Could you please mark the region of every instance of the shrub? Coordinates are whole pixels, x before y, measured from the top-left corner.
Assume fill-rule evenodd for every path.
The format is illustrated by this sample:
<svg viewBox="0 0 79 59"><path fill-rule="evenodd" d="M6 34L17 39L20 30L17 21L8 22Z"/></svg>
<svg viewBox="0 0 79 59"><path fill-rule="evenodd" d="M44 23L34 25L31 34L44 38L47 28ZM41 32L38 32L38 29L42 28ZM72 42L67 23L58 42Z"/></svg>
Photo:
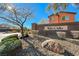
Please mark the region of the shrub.
<svg viewBox="0 0 79 59"><path fill-rule="evenodd" d="M4 37L0 43L0 55L10 55L11 53L15 53L13 51L17 49L19 47L21 47L21 41L16 37L18 36L13 35L9 36L5 38Z"/></svg>

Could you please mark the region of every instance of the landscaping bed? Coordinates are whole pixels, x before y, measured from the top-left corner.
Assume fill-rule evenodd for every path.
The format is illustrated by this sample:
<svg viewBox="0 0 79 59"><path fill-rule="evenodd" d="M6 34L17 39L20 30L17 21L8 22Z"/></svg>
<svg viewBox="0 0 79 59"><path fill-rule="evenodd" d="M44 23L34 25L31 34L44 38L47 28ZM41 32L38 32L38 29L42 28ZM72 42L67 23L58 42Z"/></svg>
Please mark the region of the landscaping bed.
<svg viewBox="0 0 79 59"><path fill-rule="evenodd" d="M0 43L0 55L6 56L9 55L15 55L16 54L16 50L17 51L21 48L21 44L22 45L20 40L18 39L18 35L14 34L15 35L11 35L2 39Z"/></svg>
<svg viewBox="0 0 79 59"><path fill-rule="evenodd" d="M17 53L17 56L78 56L79 55L79 46L77 44L74 43L66 40L62 40L62 39L60 40L60 39L52 39L48 37L45 37L45 36L40 36L40 35L33 35L33 37L30 36L29 37L23 40L21 40L22 41L22 46L23 47L21 51L19 51L19 53ZM53 50L47 49L46 48L42 47L42 43L47 40L50 40L50 39L53 40L56 43L52 47L55 46ZM59 53L59 52L56 52L56 50L58 51L58 50L63 51L62 49L60 49L62 47L64 49L64 53ZM47 46L51 48L51 46ZM46 44L47 45L48 43ZM49 44L49 45L51 45ZM52 42L51 42L52 43ZM57 47L57 48L56 47ZM56 48L56 49L55 48ZM55 50L54 50L55 49Z"/></svg>
<svg viewBox="0 0 79 59"><path fill-rule="evenodd" d="M65 50L66 51L62 54L55 53L51 51L47 50L46 49L41 47L42 42L45 42L43 41L51 39L51 38L46 37L37 35L38 36L33 37L35 38L27 41L31 42L37 49L38 50L45 55L47 55L52 56L50 55L54 56L59 55L71 56L75 55L73 56L78 56L79 54L79 46L78 45L73 43L69 41L56 39L52 39L53 40L57 42L62 45Z"/></svg>

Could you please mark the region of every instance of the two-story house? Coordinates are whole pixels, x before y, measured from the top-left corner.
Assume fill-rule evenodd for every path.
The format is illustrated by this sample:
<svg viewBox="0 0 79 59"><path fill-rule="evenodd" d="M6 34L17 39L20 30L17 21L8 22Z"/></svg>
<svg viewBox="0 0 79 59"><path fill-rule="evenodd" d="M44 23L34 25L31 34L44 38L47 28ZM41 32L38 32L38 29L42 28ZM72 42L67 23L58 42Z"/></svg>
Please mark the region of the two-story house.
<svg viewBox="0 0 79 59"><path fill-rule="evenodd" d="M72 12L58 12L60 13L50 15L49 17L48 15L49 19L49 24L53 24L56 23L54 24L59 23L67 23L74 22L75 16L76 13Z"/></svg>

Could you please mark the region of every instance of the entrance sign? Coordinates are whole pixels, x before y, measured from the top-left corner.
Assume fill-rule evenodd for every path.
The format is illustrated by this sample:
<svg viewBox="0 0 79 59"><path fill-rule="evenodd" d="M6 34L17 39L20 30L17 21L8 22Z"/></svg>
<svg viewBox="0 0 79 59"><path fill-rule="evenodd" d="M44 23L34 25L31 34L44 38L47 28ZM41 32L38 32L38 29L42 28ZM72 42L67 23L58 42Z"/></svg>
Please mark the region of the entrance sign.
<svg viewBox="0 0 79 59"><path fill-rule="evenodd" d="M44 30L68 30L68 26L46 26L45 25Z"/></svg>

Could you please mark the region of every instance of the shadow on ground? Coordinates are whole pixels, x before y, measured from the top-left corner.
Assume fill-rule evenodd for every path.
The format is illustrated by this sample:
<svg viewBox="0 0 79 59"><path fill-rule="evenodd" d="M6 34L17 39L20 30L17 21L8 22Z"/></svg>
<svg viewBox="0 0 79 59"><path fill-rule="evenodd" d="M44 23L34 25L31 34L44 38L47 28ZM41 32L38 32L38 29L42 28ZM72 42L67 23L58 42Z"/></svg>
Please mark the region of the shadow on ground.
<svg viewBox="0 0 79 59"><path fill-rule="evenodd" d="M18 53L15 55L20 56L47 56L45 54L41 52L36 48L34 46L29 40L30 39L30 40L34 39L29 37L29 39L28 38L24 39L23 40L30 45L29 46L29 47L23 49ZM62 55L67 56L74 56L74 55L66 50L65 51ZM43 39L43 41L44 41L44 40ZM41 40L41 42L42 42L42 41Z"/></svg>
<svg viewBox="0 0 79 59"><path fill-rule="evenodd" d="M25 40L29 45L29 47L24 49L22 49L20 53L16 54L18 56L46 56L44 54L39 51L34 47L32 43L31 43L26 39L22 39Z"/></svg>
<svg viewBox="0 0 79 59"><path fill-rule="evenodd" d="M65 51L63 54L65 56L73 56L75 55L71 53L66 50Z"/></svg>

